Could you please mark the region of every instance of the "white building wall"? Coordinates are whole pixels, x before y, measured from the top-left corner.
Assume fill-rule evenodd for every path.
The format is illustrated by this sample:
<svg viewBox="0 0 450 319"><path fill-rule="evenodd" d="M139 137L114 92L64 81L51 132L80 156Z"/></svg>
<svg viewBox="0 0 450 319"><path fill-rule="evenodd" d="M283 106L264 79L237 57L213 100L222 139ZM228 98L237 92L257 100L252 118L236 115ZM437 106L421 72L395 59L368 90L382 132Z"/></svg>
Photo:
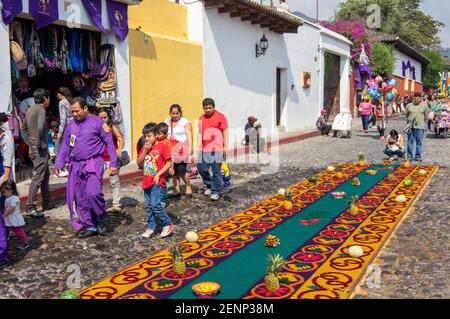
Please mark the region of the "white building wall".
<svg viewBox="0 0 450 319"><path fill-rule="evenodd" d="M350 43L346 40L342 40L343 37L322 27L321 30L320 47L321 53L320 72L322 88L320 90L320 105L323 105L324 97L323 85L325 74L325 60L324 55L326 51L341 56L340 70L341 74L340 81L340 112L350 112L350 82L351 68L350 57L351 59L350 50Z"/></svg>
<svg viewBox="0 0 450 319"><path fill-rule="evenodd" d="M284 37L287 45L288 55L291 65L293 78L291 83L289 83L289 105L287 130L295 130L309 128L315 128L315 122L319 113L321 108L320 99L321 79L320 74L320 53L319 48L320 36L319 29L306 23L299 28L297 34L285 34ZM311 73L311 88L303 88L303 72L307 72ZM291 85L295 85L293 91Z"/></svg>
<svg viewBox="0 0 450 319"><path fill-rule="evenodd" d="M117 92L123 112L124 120L121 128L124 132L126 141L125 149L130 153L134 143L131 141L131 108L130 85L129 61L128 38L122 42L117 38L113 32L108 32L102 35L102 43L109 43L115 45L116 70L118 79L118 88ZM8 45L0 46L0 112L7 112L9 104L11 88L12 87L10 65L9 29L0 18L0 43L4 43ZM66 5L61 0L58 7L59 11L59 20L55 23L69 27L81 27L85 29L98 30L93 23L81 0L70 0L71 6ZM106 29L110 28L106 7L106 0L102 0L102 19L103 24ZM22 0L23 4L23 12L18 17L26 17L30 18L28 1Z"/></svg>
<svg viewBox="0 0 450 319"><path fill-rule="evenodd" d="M129 50L128 37L122 42L113 32L109 32L102 35L102 43L109 43L114 45L115 49L115 59L117 79L117 96L120 102L123 114L123 120L120 126L125 138L125 145L124 149L131 155L135 143L132 139L131 126L131 98L130 69Z"/></svg>
<svg viewBox="0 0 450 319"><path fill-rule="evenodd" d="M230 128L230 146L239 144L244 136L244 127L249 115L257 117L263 128L276 129L276 76L277 68L282 68L282 106L281 127L287 131L294 131L304 129L314 129L316 120L322 105L320 100L323 95L323 70L320 48L321 43L331 51L344 56L344 72L348 78L350 63L346 61L351 49L347 43L332 38L321 41L321 28L307 23L300 27L298 33L280 35L238 18L231 18L229 14L219 14L217 8L204 10L202 3L189 4L188 0L184 3L188 9L189 38L203 44L205 97L212 97L216 102L216 109L227 116ZM256 58L255 53L255 46L264 33L270 43L266 55ZM349 109L349 83L342 82L341 90L347 90L341 100ZM311 88L302 88L303 72L311 72ZM201 26L197 17L202 15Z"/></svg>
<svg viewBox="0 0 450 319"><path fill-rule="evenodd" d="M202 43L203 45L203 5L202 1L180 0L179 3L184 5L188 8L187 12L188 28L188 40L195 42Z"/></svg>
<svg viewBox="0 0 450 319"><path fill-rule="evenodd" d="M399 51L399 50L395 49L394 51L394 55L396 60L395 65L394 74L399 76L403 76L403 71L402 62L407 63L408 63L409 60L413 66L415 66L416 70L415 73L417 82L422 82L422 64L418 61ZM411 73L409 69L407 70L406 71L406 78L411 79L413 79L412 72Z"/></svg>

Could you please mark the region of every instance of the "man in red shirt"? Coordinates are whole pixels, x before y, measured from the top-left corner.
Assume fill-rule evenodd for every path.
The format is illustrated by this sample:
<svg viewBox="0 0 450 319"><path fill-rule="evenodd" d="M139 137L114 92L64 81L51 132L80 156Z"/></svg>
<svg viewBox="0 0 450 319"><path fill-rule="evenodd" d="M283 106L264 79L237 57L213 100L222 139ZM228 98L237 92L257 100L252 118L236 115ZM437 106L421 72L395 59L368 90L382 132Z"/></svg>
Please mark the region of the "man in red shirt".
<svg viewBox="0 0 450 319"><path fill-rule="evenodd" d="M223 114L215 110L215 103L213 99L208 98L203 101L203 107L204 113L199 120L199 133L198 142L200 146L199 155L198 170L202 177L203 181L206 186L205 195L209 196L214 201L218 200L223 193L223 189L221 169L222 162L226 160L228 145L228 125L227 120ZM210 169L213 171L211 176Z"/></svg>

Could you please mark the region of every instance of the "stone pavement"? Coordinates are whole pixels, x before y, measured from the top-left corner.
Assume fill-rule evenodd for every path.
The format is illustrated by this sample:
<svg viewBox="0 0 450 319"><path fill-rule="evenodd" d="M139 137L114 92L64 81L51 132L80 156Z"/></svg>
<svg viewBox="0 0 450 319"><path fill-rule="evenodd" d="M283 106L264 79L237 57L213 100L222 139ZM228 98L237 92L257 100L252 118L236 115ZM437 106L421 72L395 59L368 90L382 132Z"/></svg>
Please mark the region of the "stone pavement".
<svg viewBox="0 0 450 319"><path fill-rule="evenodd" d="M170 239L153 238L147 241L139 236L145 229L145 211L141 189L137 180L125 185L123 191L126 208L123 213L110 214L108 225L109 234L105 237L95 237L84 240L76 239L71 229L66 208L62 206L50 212L44 220L27 220L26 230L30 238L31 248L25 252L17 250L18 241L15 237L10 240L11 263L0 267L0 298L57 298L60 292L71 286L85 287L170 245L172 241L182 239L188 230L200 230L216 223L275 193L279 188L289 186L311 174L322 170L332 163L356 160L360 150L365 153L368 161L378 162L383 159L384 143L375 139L376 133L373 129L368 136L355 130L352 139L333 139L329 137L319 137L279 146L280 167L275 173L262 172L259 164L231 164L233 186L222 200L214 204L201 193L201 180L194 180L194 196L192 200L183 199L171 202L168 211L175 221L176 225L174 236ZM448 190L450 171L447 163L450 158L449 141L425 138L425 161L442 166L432 183L417 203L416 209L409 214L374 262L374 275L363 281L355 294L355 298L450 298L450 284L448 275L450 271L448 210L450 199ZM404 123L395 120L390 123L400 131ZM109 200L112 196L107 188L106 195ZM77 277L77 268L81 271Z"/></svg>

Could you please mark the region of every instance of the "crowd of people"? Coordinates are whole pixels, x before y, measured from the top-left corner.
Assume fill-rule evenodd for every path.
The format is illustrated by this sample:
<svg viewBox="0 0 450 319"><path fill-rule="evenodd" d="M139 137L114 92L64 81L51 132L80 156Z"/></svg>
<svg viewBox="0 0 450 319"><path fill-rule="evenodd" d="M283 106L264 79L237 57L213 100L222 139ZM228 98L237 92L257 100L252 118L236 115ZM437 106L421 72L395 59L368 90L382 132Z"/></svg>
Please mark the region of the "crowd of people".
<svg viewBox="0 0 450 319"><path fill-rule="evenodd" d="M53 165L57 177L67 177L67 204L72 225L79 238L107 234L106 221L109 212L122 211L119 171L121 166L127 163L124 157L125 138L109 110L104 108L92 109L85 98L78 96L73 99L71 89L60 87L55 94L59 104L59 122L47 117L46 111L50 104L50 92L44 89L36 89L33 93L34 102L20 119L20 131L33 165L33 172L24 215L36 218L44 217L46 211L55 207L51 200L49 183L50 173L49 166ZM147 212L147 224L142 236L148 238L155 236L158 217L163 227L159 237L168 237L173 231L175 225L166 211L169 197L193 197L188 166L195 164L205 186L204 194L216 202L224 193L222 165L226 162L228 146L228 125L226 117L216 109L214 99L207 98L203 102L203 114L199 117L197 147L194 147L193 124L183 116L182 107L177 104L170 106L168 119L162 123L150 122L143 127L142 136L137 142L137 163L143 172L142 186ZM448 98L430 96L426 101L418 91L412 99L396 99L395 106L372 103L368 96L363 97L359 107L364 133L368 133L370 123L375 124L382 140L386 140L384 152L390 159L407 157L411 160L422 161L422 146L424 134L427 124L429 130L442 124L448 130ZM20 249L27 249L29 244L23 228L25 221L20 212L20 202L14 178L14 140L7 115L0 112L0 177L0 214L0 260L6 260L7 241L9 230L13 230L20 239ZM392 129L386 137L388 118L393 112L404 113L409 127L406 148L402 133ZM112 207L107 211L103 191L103 178L106 173L109 177L113 195ZM322 110L316 125L326 136L332 130L326 120L327 110ZM40 189L42 197L42 210L37 209L37 194ZM170 178L175 190L169 196L167 187ZM257 119L250 117L247 126L252 126ZM186 187L183 195L181 190L183 183Z"/></svg>
<svg viewBox="0 0 450 319"><path fill-rule="evenodd" d="M358 106L358 110L362 123L362 132L368 134L370 128L376 128L381 141L385 141L385 146L384 153L391 162L396 159L406 159L421 162L423 154L422 147L426 128L430 132L434 132L437 138L438 136L446 137L450 128L450 121L449 117L450 107L450 101L449 97L442 95L438 96L432 95L427 96L417 91L412 98L408 95L403 98L399 96L391 103L382 103L378 100L374 101L369 95L361 97L361 101ZM387 135L388 119L395 114L406 117L406 125L404 132L399 132L392 128ZM332 130L332 125L328 124L326 119L328 111L323 108L316 122L317 129L321 131L322 135L328 135ZM403 133L407 134L407 141L405 146Z"/></svg>
<svg viewBox="0 0 450 319"><path fill-rule="evenodd" d="M36 89L33 93L34 104L27 110L21 126L24 140L29 150L29 156L33 163L33 174L26 204L25 214L33 218L42 218L46 211L56 207L51 202L49 186L49 167L53 162L55 173L58 177L67 176L67 206L70 213L71 223L79 238L107 234L106 221L109 212L122 211L119 169L124 164L123 153L125 138L119 127L114 122L110 113L105 109L92 110L83 96L73 98L69 89L59 88L56 95L59 101L60 123L48 122L46 111L50 103L50 92L44 89ZM194 157L193 129L190 121L183 116L181 105L173 104L169 110L169 118L164 122L158 123L150 122L143 127L142 136L137 143L138 158L137 163L143 171L142 185L147 213L147 226L142 236L148 239L156 234L157 217L163 225L160 237L164 238L170 236L175 226L166 211L168 197L167 186L169 177L173 180L174 190L170 197L181 197L181 181L185 184L184 196L192 198L192 189L188 172L188 164L195 162L205 186L204 194L215 202L223 195L222 164L226 161L228 145L228 125L226 117L215 109L215 101L207 97L203 102L203 113L199 120L198 135L198 158ZM17 187L12 177L14 152L14 143L9 129L3 128L1 137L2 145L0 172L2 176L0 203L0 261L7 260L8 231L13 230L21 241L20 249L27 249L29 245L23 228L25 221L20 212L20 203ZM108 173L113 193L113 206L107 211L103 191L103 175ZM40 188L42 197L42 210L37 210L37 193ZM0 114L0 121L7 122L6 114Z"/></svg>

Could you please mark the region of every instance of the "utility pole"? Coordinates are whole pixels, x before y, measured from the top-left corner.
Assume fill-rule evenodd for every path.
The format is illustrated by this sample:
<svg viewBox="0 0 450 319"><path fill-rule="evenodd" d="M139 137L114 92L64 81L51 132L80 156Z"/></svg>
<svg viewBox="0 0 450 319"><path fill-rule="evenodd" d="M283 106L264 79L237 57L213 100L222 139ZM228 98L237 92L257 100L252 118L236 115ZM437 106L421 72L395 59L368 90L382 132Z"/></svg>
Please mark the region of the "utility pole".
<svg viewBox="0 0 450 319"><path fill-rule="evenodd" d="M319 0L316 0L316 24L319 25Z"/></svg>

